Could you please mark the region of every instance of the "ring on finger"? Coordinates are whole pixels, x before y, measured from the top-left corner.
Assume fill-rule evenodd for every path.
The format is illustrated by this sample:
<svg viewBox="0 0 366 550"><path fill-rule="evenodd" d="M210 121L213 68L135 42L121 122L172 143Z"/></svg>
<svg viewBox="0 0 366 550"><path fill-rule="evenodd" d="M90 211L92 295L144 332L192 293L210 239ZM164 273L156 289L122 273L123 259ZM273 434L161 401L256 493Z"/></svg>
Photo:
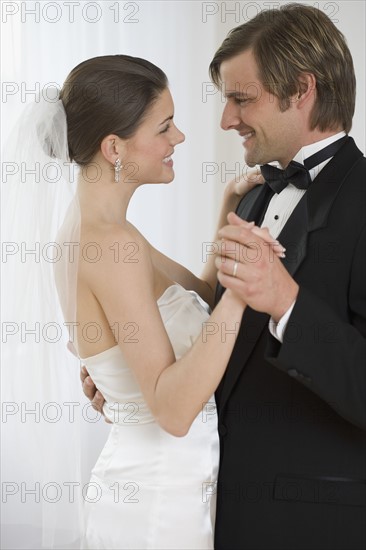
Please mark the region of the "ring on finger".
<svg viewBox="0 0 366 550"><path fill-rule="evenodd" d="M232 276L235 277L236 277L237 273L238 266L238 262L235 261L233 268L233 271Z"/></svg>

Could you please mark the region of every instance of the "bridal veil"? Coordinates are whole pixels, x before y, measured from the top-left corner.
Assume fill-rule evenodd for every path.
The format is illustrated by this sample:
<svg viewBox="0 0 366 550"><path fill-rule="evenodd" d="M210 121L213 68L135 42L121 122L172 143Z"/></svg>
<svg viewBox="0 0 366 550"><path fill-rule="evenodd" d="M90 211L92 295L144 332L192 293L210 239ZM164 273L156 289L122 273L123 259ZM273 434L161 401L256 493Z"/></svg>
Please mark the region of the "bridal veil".
<svg viewBox="0 0 366 550"><path fill-rule="evenodd" d="M68 156L66 115L57 89L49 89L25 108L3 151L2 166L2 300L3 313L2 334L2 493L4 519L8 529L8 548L66 548L77 548L82 525L83 477L81 471L81 428L85 419L79 373L79 359L70 352L75 333L76 305L76 278L79 250L80 215L76 193L77 169Z"/></svg>

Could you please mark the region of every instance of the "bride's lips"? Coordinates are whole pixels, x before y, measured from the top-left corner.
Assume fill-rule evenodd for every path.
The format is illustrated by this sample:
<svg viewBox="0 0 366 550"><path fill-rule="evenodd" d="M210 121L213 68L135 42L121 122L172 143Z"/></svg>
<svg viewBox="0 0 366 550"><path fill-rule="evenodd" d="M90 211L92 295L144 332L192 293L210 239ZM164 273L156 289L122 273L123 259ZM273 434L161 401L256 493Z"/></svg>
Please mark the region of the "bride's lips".
<svg viewBox="0 0 366 550"><path fill-rule="evenodd" d="M164 158L162 162L163 162L163 164L171 168L173 167L173 161L171 157L173 155L169 155L169 156Z"/></svg>

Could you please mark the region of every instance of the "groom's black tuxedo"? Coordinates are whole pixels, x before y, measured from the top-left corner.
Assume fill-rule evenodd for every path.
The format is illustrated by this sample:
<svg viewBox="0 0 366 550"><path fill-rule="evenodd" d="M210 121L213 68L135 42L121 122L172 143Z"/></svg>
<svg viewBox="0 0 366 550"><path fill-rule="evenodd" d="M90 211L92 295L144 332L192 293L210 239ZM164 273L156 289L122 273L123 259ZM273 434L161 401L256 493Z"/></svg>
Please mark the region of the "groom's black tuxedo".
<svg viewBox="0 0 366 550"><path fill-rule="evenodd" d="M365 349L366 323L365 303L366 257L365 218L366 202L365 159L350 137L340 150L319 174L298 204L278 238L287 251L284 263L301 288L289 322L282 345L269 334L267 315L246 309L238 338L225 375L216 393L221 450L215 542L216 550L329 550L364 549L366 544L366 378ZM260 217L265 187L261 186L251 191L238 206L238 214L249 221Z"/></svg>

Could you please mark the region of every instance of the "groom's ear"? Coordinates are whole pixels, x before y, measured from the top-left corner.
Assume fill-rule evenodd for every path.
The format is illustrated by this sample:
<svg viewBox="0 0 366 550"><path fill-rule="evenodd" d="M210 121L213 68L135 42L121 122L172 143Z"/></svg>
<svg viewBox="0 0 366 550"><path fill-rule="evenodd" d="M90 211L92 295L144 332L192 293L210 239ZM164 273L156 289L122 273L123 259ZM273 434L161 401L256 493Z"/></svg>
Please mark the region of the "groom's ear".
<svg viewBox="0 0 366 550"><path fill-rule="evenodd" d="M301 73L298 77L298 91L294 99L298 105L302 108L304 104L308 103L309 101L314 102L316 98L316 77L311 73Z"/></svg>
<svg viewBox="0 0 366 550"><path fill-rule="evenodd" d="M112 134L105 137L102 141L100 147L101 152L104 158L109 162L113 164L118 157L122 162L123 157L124 157L126 145L124 141L116 135Z"/></svg>

